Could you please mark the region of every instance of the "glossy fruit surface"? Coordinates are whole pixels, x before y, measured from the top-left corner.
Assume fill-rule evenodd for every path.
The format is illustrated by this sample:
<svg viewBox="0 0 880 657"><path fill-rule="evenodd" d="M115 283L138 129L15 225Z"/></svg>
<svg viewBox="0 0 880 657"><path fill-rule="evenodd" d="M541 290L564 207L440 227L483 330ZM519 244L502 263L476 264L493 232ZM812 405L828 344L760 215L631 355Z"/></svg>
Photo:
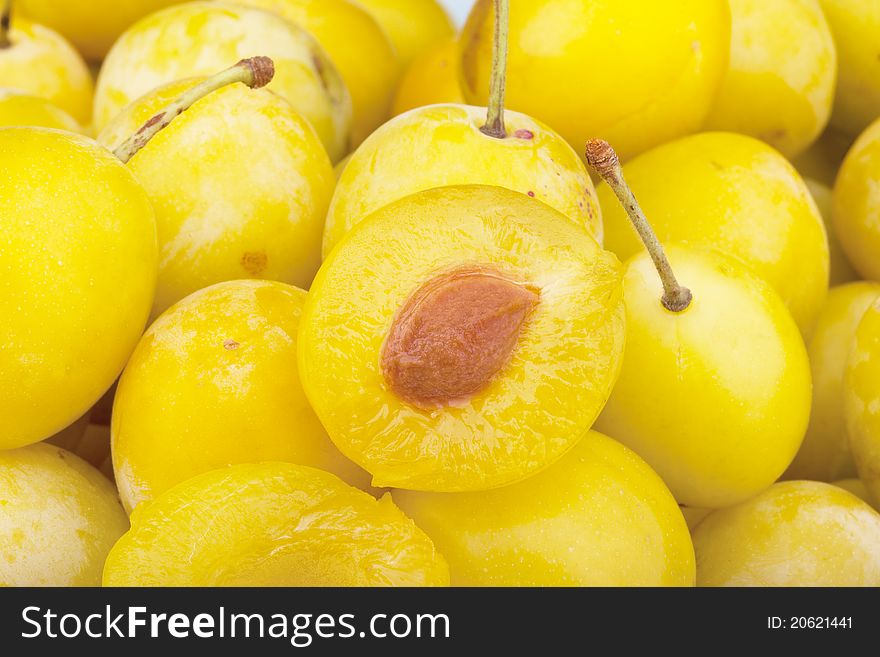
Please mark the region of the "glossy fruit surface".
<svg viewBox="0 0 880 657"><path fill-rule="evenodd" d="M0 127L26 126L51 128L71 132L82 133L83 129L75 119L46 99L7 89L0 89Z"/></svg>
<svg viewBox="0 0 880 657"><path fill-rule="evenodd" d="M713 512L696 527L693 536L697 565L697 585L702 586L756 586L760 587L791 586L880 586L880 516L864 502L848 492L828 484L804 481L781 482L739 506Z"/></svg>
<svg viewBox="0 0 880 657"><path fill-rule="evenodd" d="M14 16L9 34L11 45L6 48L0 48L0 87L19 90L30 95L45 98L67 112L83 125L90 122L93 84L88 68L80 56L66 40L54 31L19 16Z"/></svg>
<svg viewBox="0 0 880 657"><path fill-rule="evenodd" d="M292 462L332 471L354 485L369 485L368 476L338 453L310 408L300 385L296 361L296 338L305 292L291 286L268 281L234 281L213 286L190 296L167 311L148 329L132 356L121 379L114 406L112 440L116 479L124 505L128 511L192 476L230 464L269 461Z"/></svg>
<svg viewBox="0 0 880 657"><path fill-rule="evenodd" d="M96 470L76 456L58 447L41 444L0 452L0 586L33 587L100 586L104 561L113 544L128 528L128 522L112 484Z"/></svg>
<svg viewBox="0 0 880 657"><path fill-rule="evenodd" d="M353 0L370 12L390 37L402 64L406 66L439 42L454 35L455 28L444 8L435 0Z"/></svg>
<svg viewBox="0 0 880 657"><path fill-rule="evenodd" d="M771 288L733 260L714 253L667 244L667 252L677 279L693 293L691 305L682 313L669 312L661 303L663 288L648 254L639 255L627 263L624 285L627 314L626 349L620 378L595 428L617 438L645 459L659 474L682 505L717 508L741 502L772 484L791 462L804 436L810 412L810 372L806 350L792 318Z"/></svg>
<svg viewBox="0 0 880 657"><path fill-rule="evenodd" d="M844 411L844 377L848 358L855 339L857 329L866 311L880 296L880 283L858 282L834 288L830 291L808 346L813 382L813 400L810 424L800 451L786 473L786 478L828 481L855 476L855 468L850 451Z"/></svg>
<svg viewBox="0 0 880 657"><path fill-rule="evenodd" d="M588 139L601 137L611 142L624 160L655 146L700 129L709 112L727 66L730 43L730 18L727 0L679 0L673 4L635 0L512 0L510 10L510 45L507 81L507 106L535 117L559 131L579 153ZM465 99L474 105L487 104L493 45L494 15L492 0L477 0L460 37L462 82Z"/></svg>
<svg viewBox="0 0 880 657"><path fill-rule="evenodd" d="M156 226L150 201L129 171L111 154L91 140L74 134L35 128L0 128L0 214L4 231L3 247L0 251L0 323L4 347L0 352L0 449L16 447L48 438L82 416L116 379L141 334L152 303L156 277Z"/></svg>
<svg viewBox="0 0 880 657"><path fill-rule="evenodd" d="M299 340L299 365L304 388L317 414L340 451L372 473L374 485L427 490L479 490L518 481L552 463L583 436L602 407L616 379L623 348L623 313L619 263L584 231L552 209L524 195L497 187L459 186L426 191L394 202L354 228L325 261L312 287L302 318ZM509 360L486 385L460 399L426 409L403 401L391 388L383 364L386 341L408 304L437 278L465 267L491 272L509 288L530 291L535 303L509 350ZM467 336L465 325L453 320L436 328L440 336L447 329L449 337L425 344L447 349L446 370L473 346L473 358L483 363L482 332ZM502 307L496 316L503 320L509 312ZM422 316L430 327L434 318Z"/></svg>
<svg viewBox="0 0 880 657"><path fill-rule="evenodd" d="M459 105L439 105L417 109L392 119L371 136L353 155L340 178L328 212L323 249L325 257L351 228L370 214L405 196L437 187L468 184L496 185L531 196L554 208L601 240L602 224L593 184L581 160L565 141L546 126L518 113L505 112L508 138L496 139L479 131L486 121L486 109Z"/></svg>
<svg viewBox="0 0 880 657"><path fill-rule="evenodd" d="M662 242L675 241L705 248L715 248L742 261L771 284L783 299L803 332L809 333L827 294L830 263L827 239L821 217L808 189L794 168L772 148L755 139L730 133L704 133L666 144L643 155L624 166L626 178ZM624 260L641 251L642 247L625 214L607 186L600 185L598 191L606 232L606 246Z"/></svg>
<svg viewBox="0 0 880 657"><path fill-rule="evenodd" d="M880 115L880 35L880 4L870 0L819 0L836 42L839 55L839 78L832 121L834 127L854 137L860 133Z"/></svg>
<svg viewBox="0 0 880 657"><path fill-rule="evenodd" d="M875 302L864 315L856 333L856 337L847 362L844 386L844 406L851 447L859 475L875 500L880 500L880 303Z"/></svg>
<svg viewBox="0 0 880 657"><path fill-rule="evenodd" d="M15 0L15 5L22 13L62 34L74 44L79 52L92 61L100 61L106 54L114 42L127 28L146 15L173 4L178 4L186 0Z"/></svg>
<svg viewBox="0 0 880 657"><path fill-rule="evenodd" d="M334 177L330 162L311 126L284 99L266 90L253 90L237 83L214 92L196 103L155 136L127 164L145 188L156 210L160 253L159 281L153 311L153 318L190 293L218 282L246 278L279 280L307 288L319 266L324 217L333 191ZM196 81L186 81L162 87L129 106L98 138L113 149Z"/></svg>
<svg viewBox="0 0 880 657"><path fill-rule="evenodd" d="M732 35L729 67L705 128L747 134L766 142L790 158L802 152L819 137L830 118L837 74L837 52L828 24L816 0L779 0L770 3L759 0L730 0L732 19Z"/></svg>
<svg viewBox="0 0 880 657"><path fill-rule="evenodd" d="M842 165L834 187L833 210L833 221L837 236L849 260L857 271L865 278L880 281L880 205L878 199L880 184L880 119L859 137L848 153Z"/></svg>
<svg viewBox="0 0 880 657"><path fill-rule="evenodd" d="M687 527L674 499L658 476L634 453L601 434L591 432L557 462L527 481L489 491L469 493L428 493L395 490L393 499L431 538L449 562L452 586L692 586L695 580L693 552Z"/></svg>
<svg viewBox="0 0 880 657"><path fill-rule="evenodd" d="M393 504L389 495L379 501L328 473L308 467L279 463L238 465L202 474L174 487L132 516L132 529L114 546L104 567L104 586L443 586L449 583L448 567L427 536Z"/></svg>
<svg viewBox="0 0 880 657"><path fill-rule="evenodd" d="M101 69L95 94L94 120L96 129L100 131L130 103L159 86L189 77L209 75L232 65L244 58L259 55L271 57L275 64L275 76L268 88L285 98L312 124L332 159L339 159L347 153L351 126L351 99L337 69L321 46L304 30L274 14L262 10L216 2L188 2L153 14L141 20L124 33L111 50Z"/></svg>
<svg viewBox="0 0 880 657"><path fill-rule="evenodd" d="M235 0L236 2L272 11L300 26L316 38L336 66L351 95L353 115L351 148L356 147L380 125L389 118L392 99L402 68L391 43L385 33L373 17L352 0Z"/></svg>
<svg viewBox="0 0 880 657"><path fill-rule="evenodd" d="M457 74L457 40L450 39L439 43L412 62L405 72L397 89L392 108L392 114L396 116L414 108L443 103L463 104L464 100Z"/></svg>
<svg viewBox="0 0 880 657"><path fill-rule="evenodd" d="M824 184L808 178L803 178L821 214L825 228L829 246L830 268L829 282L832 287L846 283L860 280L860 276L850 263L837 237L833 223L833 190Z"/></svg>

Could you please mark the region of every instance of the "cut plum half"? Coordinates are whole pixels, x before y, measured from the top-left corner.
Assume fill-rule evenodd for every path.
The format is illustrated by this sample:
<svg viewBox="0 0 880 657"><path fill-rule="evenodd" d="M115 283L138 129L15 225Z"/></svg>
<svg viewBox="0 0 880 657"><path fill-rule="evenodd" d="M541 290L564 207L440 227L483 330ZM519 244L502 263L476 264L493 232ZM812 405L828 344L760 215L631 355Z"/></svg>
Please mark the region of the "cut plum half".
<svg viewBox="0 0 880 657"><path fill-rule="evenodd" d="M328 257L311 288L300 325L298 352L301 381L314 410L341 451L372 474L374 485L420 490L457 491L488 489L518 481L550 465L583 437L603 407L618 376L624 345L624 320L620 263L583 229L541 202L500 187L455 186L424 191L392 203L359 223Z"/></svg>
<svg viewBox="0 0 880 657"><path fill-rule="evenodd" d="M120 539L109 555L104 570L104 586L432 586L448 586L449 577L447 563L435 551L431 540L393 504L389 495L379 501L324 471L286 463L239 464L199 475L165 492L150 504L139 507L132 516L132 529Z"/></svg>

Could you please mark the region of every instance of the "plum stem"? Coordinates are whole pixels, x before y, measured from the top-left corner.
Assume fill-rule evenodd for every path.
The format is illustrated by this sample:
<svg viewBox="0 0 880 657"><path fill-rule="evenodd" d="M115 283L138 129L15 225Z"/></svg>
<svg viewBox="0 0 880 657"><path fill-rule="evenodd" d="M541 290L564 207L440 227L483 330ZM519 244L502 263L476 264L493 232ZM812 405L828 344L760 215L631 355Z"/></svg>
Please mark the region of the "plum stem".
<svg viewBox="0 0 880 657"><path fill-rule="evenodd" d="M0 12L0 49L4 49L9 48L12 44L9 34L10 30L12 11L13 0L4 0Z"/></svg>
<svg viewBox="0 0 880 657"><path fill-rule="evenodd" d="M268 84L274 76L274 64L271 58L261 56L241 60L233 66L205 80L188 90L164 109L150 119L133 135L114 151L114 155L125 164L159 132L166 127L177 117L198 101L213 92L228 85L240 82L255 90Z"/></svg>
<svg viewBox="0 0 880 657"><path fill-rule="evenodd" d="M629 186L626 182L618 156L612 147L605 140L593 139L586 144L586 160L590 166L614 192L623 206L653 262L663 285L664 293L661 302L669 311L677 313L682 312L688 308L692 300L692 292L678 282L662 245Z"/></svg>
<svg viewBox="0 0 880 657"><path fill-rule="evenodd" d="M485 134L496 139L505 139L507 135L504 120L504 108L506 85L506 74L508 54L509 30L509 0L494 0L495 13L493 58L491 72L490 91L486 123L480 130Z"/></svg>

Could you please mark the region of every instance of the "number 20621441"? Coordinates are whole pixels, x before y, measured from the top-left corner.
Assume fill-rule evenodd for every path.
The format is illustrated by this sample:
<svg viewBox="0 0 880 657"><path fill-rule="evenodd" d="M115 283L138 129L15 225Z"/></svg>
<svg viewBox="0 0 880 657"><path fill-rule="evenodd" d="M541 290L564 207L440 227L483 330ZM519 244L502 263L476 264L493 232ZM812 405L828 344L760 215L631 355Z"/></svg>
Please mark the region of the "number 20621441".
<svg viewBox="0 0 880 657"><path fill-rule="evenodd" d="M810 616L793 616L785 618L776 616L771 616L767 618L767 625L768 629L806 629L810 630L815 629L852 629L853 625L852 617Z"/></svg>

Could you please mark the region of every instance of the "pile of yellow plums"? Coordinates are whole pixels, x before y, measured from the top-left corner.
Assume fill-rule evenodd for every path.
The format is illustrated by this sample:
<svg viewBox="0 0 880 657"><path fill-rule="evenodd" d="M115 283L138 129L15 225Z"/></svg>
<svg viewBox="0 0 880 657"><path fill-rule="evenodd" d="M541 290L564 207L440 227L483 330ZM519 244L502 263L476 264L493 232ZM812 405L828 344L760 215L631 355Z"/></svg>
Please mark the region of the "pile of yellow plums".
<svg viewBox="0 0 880 657"><path fill-rule="evenodd" d="M477 0L459 33L437 0L0 0L0 586L880 586L880 315L880 0Z"/></svg>

